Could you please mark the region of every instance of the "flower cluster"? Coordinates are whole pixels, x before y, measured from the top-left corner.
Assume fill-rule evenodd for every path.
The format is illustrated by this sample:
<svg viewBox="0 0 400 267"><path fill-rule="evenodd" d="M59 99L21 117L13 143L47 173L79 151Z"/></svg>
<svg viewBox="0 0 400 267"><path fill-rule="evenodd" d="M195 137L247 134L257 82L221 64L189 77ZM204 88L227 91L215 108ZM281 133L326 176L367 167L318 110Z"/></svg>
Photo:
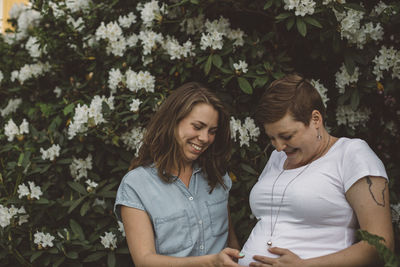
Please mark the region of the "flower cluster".
<svg viewBox="0 0 400 267"><path fill-rule="evenodd" d="M116 246L117 240L116 235L111 232L106 232L105 231L104 236L100 236L101 242L101 243L105 248L109 248L109 249L113 250L118 247Z"/></svg>
<svg viewBox="0 0 400 267"><path fill-rule="evenodd" d="M197 33L197 32L201 32L203 28L205 20L204 14L200 13L197 17L189 18L187 18L181 22L180 27L181 25L181 30L182 32L186 32L189 35L193 35Z"/></svg>
<svg viewBox="0 0 400 267"><path fill-rule="evenodd" d="M236 71L238 74L243 73L247 73L248 71L248 65L245 61L241 60L240 59L238 63L234 63L233 66Z"/></svg>
<svg viewBox="0 0 400 267"><path fill-rule="evenodd" d="M181 45L179 43L174 37L168 36L163 44L163 48L165 49L171 60L185 58L189 56L194 56L195 54L193 51L195 47L194 46L190 40L187 41Z"/></svg>
<svg viewBox="0 0 400 267"><path fill-rule="evenodd" d="M346 86L351 84L352 83L357 83L357 82L359 78L359 69L360 68L356 67L353 74L351 75L348 73L346 68L344 64L343 63L339 71L335 74L336 80L336 86L339 90L339 93L343 94L345 91Z"/></svg>
<svg viewBox="0 0 400 267"><path fill-rule="evenodd" d="M106 122L102 112L102 106L103 102L107 104L112 111L114 108L114 97L110 95L109 99L104 96L100 97L101 96L96 95L93 99L89 107L85 104L81 106L79 103L75 110L75 114L72 123L69 124L68 133L68 138L71 139L79 133L85 133L88 129L88 127L93 127L102 123Z"/></svg>
<svg viewBox="0 0 400 267"><path fill-rule="evenodd" d="M121 233L123 237L124 236L125 238L126 235L123 224L121 221L118 221L118 229Z"/></svg>
<svg viewBox="0 0 400 267"><path fill-rule="evenodd" d="M162 16L163 14L167 14L168 12L167 6L164 4L160 7L158 1L153 0L150 2L148 2L144 4L143 3L139 3L136 10L140 11L140 16L144 26L149 28L152 27L155 20L160 21L162 20Z"/></svg>
<svg viewBox="0 0 400 267"><path fill-rule="evenodd" d="M3 73L0 69L0 85L4 77Z"/></svg>
<svg viewBox="0 0 400 267"><path fill-rule="evenodd" d="M316 3L312 0L284 0L285 6L283 7L287 10L295 10L295 15L298 16L312 15L315 11L315 7Z"/></svg>
<svg viewBox="0 0 400 267"><path fill-rule="evenodd" d="M40 187L35 185L35 183L31 181L28 181L29 189L28 186L25 184L20 184L18 187L18 191L19 197L20 199L24 197L25 196L30 200L35 198L38 200L39 200L41 195L43 194Z"/></svg>
<svg viewBox="0 0 400 267"><path fill-rule="evenodd" d="M16 99L11 99L9 100L7 105L4 109L0 109L0 113L2 117L5 117L15 112L21 104L22 103L22 99L18 98L14 98Z"/></svg>
<svg viewBox="0 0 400 267"><path fill-rule="evenodd" d="M7 227L11 222L12 219L15 215L15 217L19 214L20 214L18 218L18 225L22 225L24 223L28 222L29 215L27 214L26 213L25 209L23 206L19 209L17 208L13 205L12 204L10 208L4 207L4 206L0 204L0 226L3 228Z"/></svg>
<svg viewBox="0 0 400 267"><path fill-rule="evenodd" d="M326 107L329 100L328 96L327 98L327 93L328 89L318 80L316 80L312 79L310 82L313 87L318 91L321 96L323 103L325 106Z"/></svg>
<svg viewBox="0 0 400 267"><path fill-rule="evenodd" d="M232 116L230 122L230 126L232 137L232 139L237 140L237 133L240 141L240 146L247 145L245 146L250 146L249 142L252 141L257 141L258 136L260 135L260 131L258 127L256 126L254 121L252 118L248 117L244 120L243 126L240 120L233 117Z"/></svg>
<svg viewBox="0 0 400 267"><path fill-rule="evenodd" d="M111 53L117 56L123 56L124 53L127 45L126 40L123 35L122 29L121 28L118 24L117 22L109 22L106 26L103 21L97 30L95 34L96 38L96 40L100 40L103 39L108 41L107 52L109 54Z"/></svg>
<svg viewBox="0 0 400 267"><path fill-rule="evenodd" d="M122 142L124 143L127 149L132 150L136 150L136 154L135 154L137 157L140 148L142 144L142 140L144 135L144 129L141 127L134 127L131 131L124 133L121 137Z"/></svg>
<svg viewBox="0 0 400 267"><path fill-rule="evenodd" d="M11 142L12 141L13 141L16 135L18 138L24 134L28 134L29 132L29 124L26 119L23 119L23 121L19 127L18 127L12 119L11 118L5 126L4 131L5 135L9 138L7 140Z"/></svg>
<svg viewBox="0 0 400 267"><path fill-rule="evenodd" d="M84 182L88 185L86 189L88 192L92 192L98 185L99 184L89 179L88 179Z"/></svg>
<svg viewBox="0 0 400 267"><path fill-rule="evenodd" d="M158 44L162 45L163 43L164 38L161 33L157 33L151 30L144 30L139 33L138 38L141 41L143 50L142 53L144 56L152 54L152 50L156 48Z"/></svg>
<svg viewBox="0 0 400 267"><path fill-rule="evenodd" d="M73 160L70 166L70 169L71 175L75 180L76 181L80 180L82 178L87 178L88 174L87 172L92 169L92 156L93 155L89 154L86 159L82 159L73 157Z"/></svg>
<svg viewBox="0 0 400 267"><path fill-rule="evenodd" d="M57 144L58 145L53 144L51 147L46 150L42 148L40 148L40 150L42 157L43 160L50 159L48 160L52 161L57 157L60 155L60 151L61 147Z"/></svg>
<svg viewBox="0 0 400 267"><path fill-rule="evenodd" d="M47 63L37 62L39 63L30 64L26 64L18 71L19 70L14 70L11 74L11 81L15 81L16 79L22 84L27 80L33 78L37 78L50 70L50 65L51 64Z"/></svg>
<svg viewBox="0 0 400 267"><path fill-rule="evenodd" d="M350 105L339 105L336 112L336 120L338 125L346 125L349 127L354 130L356 126L365 126L367 121L369 120L369 116L371 115L371 111L368 109L354 111Z"/></svg>
<svg viewBox="0 0 400 267"><path fill-rule="evenodd" d="M400 203L396 203L398 204L391 204L392 218L393 223L398 224L400 223Z"/></svg>
<svg viewBox="0 0 400 267"><path fill-rule="evenodd" d="M379 41L377 40L382 40L384 33L383 28L379 22L374 26L373 22L369 22L363 25L361 23L364 17L365 13L361 11L352 9L348 9L342 12L339 12L333 9L335 13L337 19L340 24L341 39L346 39L352 44L356 44L359 49L362 49L366 43L370 40Z"/></svg>
<svg viewBox="0 0 400 267"><path fill-rule="evenodd" d="M148 92L154 92L155 84L155 77L151 75L148 71L141 71L137 72L133 71L129 68L126 72L126 84L129 90L133 92L136 92L142 89L143 89Z"/></svg>
<svg viewBox="0 0 400 267"><path fill-rule="evenodd" d="M233 30L230 27L230 22L225 18L221 16L218 20L210 21L207 18L205 25L206 31L202 34L200 42L200 48L205 51L209 47L214 50L221 50L223 46L223 37L226 37L230 40L234 40L233 46L243 46L244 42L243 38L245 33L239 29Z"/></svg>
<svg viewBox="0 0 400 267"><path fill-rule="evenodd" d="M376 80L379 81L383 78L383 71L388 71L392 70L392 78L395 78L400 79L400 51L397 50L392 47L388 48L384 47L383 45L379 51L379 55L378 55L374 58L373 63L375 64L374 67L373 72L376 76Z"/></svg>
<svg viewBox="0 0 400 267"><path fill-rule="evenodd" d="M34 243L37 244L38 248L40 249L48 247L53 247L53 241L55 238L55 237L48 233L39 232L37 231L34 235Z"/></svg>
<svg viewBox="0 0 400 267"><path fill-rule="evenodd" d="M91 1L89 0L69 0L65 1L66 6L70 11L74 13L82 11L82 12L87 13L90 11L90 7Z"/></svg>
<svg viewBox="0 0 400 267"><path fill-rule="evenodd" d="M29 53L32 58L38 58L43 54L46 52L46 47L40 47L40 45L39 41L36 37L30 36L25 45L25 47Z"/></svg>
<svg viewBox="0 0 400 267"><path fill-rule="evenodd" d="M22 4L14 4L9 12L9 15L10 19L14 19L17 20L17 32L8 34L6 35L12 35L13 38L18 41L23 39L28 36L28 32L29 28L37 26L41 17L39 12L33 9L29 6Z"/></svg>
<svg viewBox="0 0 400 267"><path fill-rule="evenodd" d="M118 21L121 26L122 27L128 29L132 24L136 23L136 14L135 16L133 12L128 13L130 14L125 15L127 16L121 15L118 19Z"/></svg>

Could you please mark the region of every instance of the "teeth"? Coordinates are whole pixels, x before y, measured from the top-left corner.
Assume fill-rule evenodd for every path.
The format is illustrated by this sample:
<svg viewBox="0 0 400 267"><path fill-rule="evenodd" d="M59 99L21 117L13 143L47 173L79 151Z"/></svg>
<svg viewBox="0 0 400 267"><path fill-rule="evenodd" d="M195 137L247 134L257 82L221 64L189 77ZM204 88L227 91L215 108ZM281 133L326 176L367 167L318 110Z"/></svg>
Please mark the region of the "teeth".
<svg viewBox="0 0 400 267"><path fill-rule="evenodd" d="M201 147L194 144L191 144L191 146L195 149L199 151L201 151Z"/></svg>

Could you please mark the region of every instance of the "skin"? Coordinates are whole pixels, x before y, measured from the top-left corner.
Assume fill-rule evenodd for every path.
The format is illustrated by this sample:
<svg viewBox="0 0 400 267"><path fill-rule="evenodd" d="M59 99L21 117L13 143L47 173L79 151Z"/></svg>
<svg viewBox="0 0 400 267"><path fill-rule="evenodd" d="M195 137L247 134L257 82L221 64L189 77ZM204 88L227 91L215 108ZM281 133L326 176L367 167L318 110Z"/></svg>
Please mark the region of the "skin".
<svg viewBox="0 0 400 267"><path fill-rule="evenodd" d="M211 255L188 257L175 257L160 255L156 253L153 227L150 219L148 215L145 211L125 206L121 206L121 214L130 253L134 262L136 267L161 267L166 266L181 267L219 266L236 267L240 266L235 261L242 256L239 255L239 245L231 224L229 215L229 223L228 246L233 247L223 249L220 253ZM205 104L197 104L189 114L179 122L177 130L177 139L182 148L185 158L184 169L179 175L179 177L188 187L193 168L193 162L214 142L218 123L218 113L211 105Z"/></svg>
<svg viewBox="0 0 400 267"><path fill-rule="evenodd" d="M288 156L287 160L285 164L286 168L296 168L304 165L326 153L329 148L338 139L331 137L331 143L321 142L329 139L329 135L323 126L322 117L318 111L314 110L312 116L309 127L302 123L294 120L292 116L288 114L278 122L264 125L266 132L270 137L273 144L278 151L284 150ZM394 241L389 200L389 192L387 180L381 177L377 177L367 176L357 181L346 193L346 198L356 214L361 229L382 237L385 239L384 245L393 251L394 249ZM278 258L273 258L257 255L253 257L257 262L252 263L248 266L257 267L275 266L284 267L298 266L305 267L331 267L377 266L381 263L375 248L371 246L365 241L361 241L345 249L332 254L314 258L306 259L302 259L286 248L273 247L267 250L272 253L281 256ZM318 132L323 136L320 143L316 137ZM325 147L323 143L328 144Z"/></svg>

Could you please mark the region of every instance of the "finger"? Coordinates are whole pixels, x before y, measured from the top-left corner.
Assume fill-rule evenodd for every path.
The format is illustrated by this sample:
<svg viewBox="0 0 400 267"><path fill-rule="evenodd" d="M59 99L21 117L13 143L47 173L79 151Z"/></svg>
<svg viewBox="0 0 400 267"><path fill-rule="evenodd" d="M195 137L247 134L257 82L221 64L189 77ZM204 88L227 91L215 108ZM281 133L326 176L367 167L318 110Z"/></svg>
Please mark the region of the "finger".
<svg viewBox="0 0 400 267"><path fill-rule="evenodd" d="M276 259L264 256L259 255L255 255L254 257L253 255L253 259L259 262L266 264L272 265L276 260ZM261 264L260 266L262 266Z"/></svg>
<svg viewBox="0 0 400 267"><path fill-rule="evenodd" d="M243 258L245 255L239 251L239 250L227 247L222 251L226 252L224 253L234 258Z"/></svg>
<svg viewBox="0 0 400 267"><path fill-rule="evenodd" d="M271 264L267 264L255 262L253 262L249 264L249 267L267 267L272 266Z"/></svg>
<svg viewBox="0 0 400 267"><path fill-rule="evenodd" d="M290 253L290 251L286 249L277 247L271 247L273 248L269 248L268 251L273 254L280 255L282 255Z"/></svg>

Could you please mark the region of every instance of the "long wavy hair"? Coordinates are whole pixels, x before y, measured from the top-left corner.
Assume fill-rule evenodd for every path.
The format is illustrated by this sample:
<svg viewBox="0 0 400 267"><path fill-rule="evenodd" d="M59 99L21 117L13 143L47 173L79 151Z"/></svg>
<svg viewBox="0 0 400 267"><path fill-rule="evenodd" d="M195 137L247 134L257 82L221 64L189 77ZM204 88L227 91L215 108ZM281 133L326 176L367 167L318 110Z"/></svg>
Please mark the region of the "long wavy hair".
<svg viewBox="0 0 400 267"><path fill-rule="evenodd" d="M151 119L146 129L143 140L143 144L139 150L138 157L133 159L129 169L131 170L139 166L147 166L154 164L157 169L159 177L166 182L172 182L174 178L170 170L178 170L178 175L183 167L184 155L181 147L177 139L177 127L180 121L188 115L197 104L204 103L211 105L218 113L218 126L214 142L202 153L196 161L202 169L210 187L210 193L218 183L225 188L222 177L226 172L231 153L231 141L229 115L221 101L206 87L199 83L193 82L189 82L174 90L161 106Z"/></svg>

